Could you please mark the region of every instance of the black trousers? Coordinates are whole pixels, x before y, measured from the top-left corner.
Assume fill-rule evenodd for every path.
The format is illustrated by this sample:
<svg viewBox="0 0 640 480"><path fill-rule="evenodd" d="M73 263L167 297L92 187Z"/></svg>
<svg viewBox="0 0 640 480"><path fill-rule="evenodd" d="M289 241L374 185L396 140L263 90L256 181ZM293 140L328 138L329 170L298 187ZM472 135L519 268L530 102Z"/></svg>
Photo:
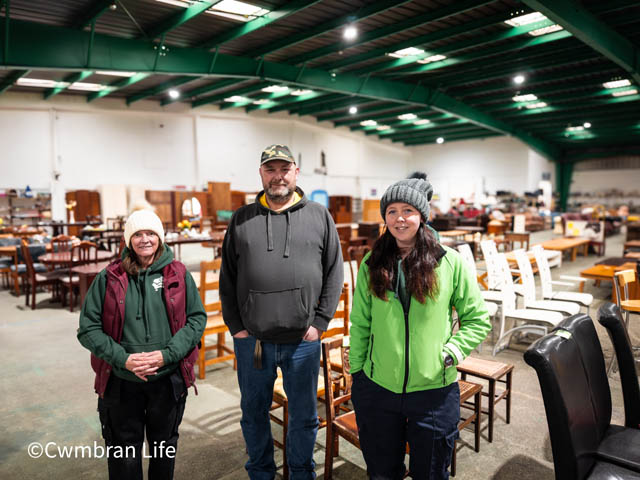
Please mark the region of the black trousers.
<svg viewBox="0 0 640 480"><path fill-rule="evenodd" d="M178 369L173 373L155 381L140 383L123 380L112 375L103 398L98 398L98 410L102 427L102 433L108 450L108 467L110 480L143 480L142 461L143 456L149 459L148 479L152 480L173 478L178 436L178 428L182 420L188 390ZM143 449L145 429L148 443Z"/></svg>
<svg viewBox="0 0 640 480"><path fill-rule="evenodd" d="M405 473L405 460L406 443L410 448L409 475L416 480L445 480L449 478L448 470L451 460L455 441L459 436L457 426L460 418L459 399L459 388L457 382L443 388L400 394L394 393L380 386L368 378L364 372L359 372L354 375L354 382L352 386L352 401L355 409L361 447L370 478L376 480L401 480Z"/></svg>

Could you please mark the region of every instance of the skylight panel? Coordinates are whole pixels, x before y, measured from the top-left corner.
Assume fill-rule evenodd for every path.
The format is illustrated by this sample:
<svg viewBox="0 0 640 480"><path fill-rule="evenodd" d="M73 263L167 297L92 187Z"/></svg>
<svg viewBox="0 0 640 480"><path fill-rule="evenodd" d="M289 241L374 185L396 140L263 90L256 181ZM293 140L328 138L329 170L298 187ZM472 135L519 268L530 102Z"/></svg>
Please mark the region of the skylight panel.
<svg viewBox="0 0 640 480"><path fill-rule="evenodd" d="M419 119L412 123L417 126L425 125L431 123L430 120L426 119Z"/></svg>
<svg viewBox="0 0 640 480"><path fill-rule="evenodd" d="M376 127L376 130L380 131L389 130L391 127L388 125L381 125Z"/></svg>
<svg viewBox="0 0 640 480"><path fill-rule="evenodd" d="M225 102L235 103L240 102L249 102L250 100L249 98L242 96L238 95L234 95L224 99Z"/></svg>
<svg viewBox="0 0 640 480"><path fill-rule="evenodd" d="M517 27L522 26L541 21L548 18L540 12L533 12L533 13L522 15L503 22L513 27Z"/></svg>
<svg viewBox="0 0 640 480"><path fill-rule="evenodd" d="M290 92L291 95L296 96L306 95L312 93L313 93L313 91L308 89L297 89Z"/></svg>
<svg viewBox="0 0 640 480"><path fill-rule="evenodd" d="M627 89L629 90L624 90L620 91L612 92L612 96L616 97L620 97L624 96L633 95L638 93L638 90L636 89Z"/></svg>
<svg viewBox="0 0 640 480"><path fill-rule="evenodd" d="M271 100L265 99L259 99L252 102L252 103L256 105L263 105L271 102Z"/></svg>
<svg viewBox="0 0 640 480"><path fill-rule="evenodd" d="M417 48L413 47L409 47L407 48L401 49L389 54L391 56L398 58L402 58L408 56L412 56L419 55L424 53L424 50Z"/></svg>
<svg viewBox="0 0 640 480"><path fill-rule="evenodd" d="M545 102L537 102L535 103L530 103L525 105L526 108L529 109L535 109L547 107L549 105Z"/></svg>
<svg viewBox="0 0 640 480"><path fill-rule="evenodd" d="M234 0L223 0L205 12L208 13L233 19L246 22L269 13L269 10L247 3Z"/></svg>
<svg viewBox="0 0 640 480"><path fill-rule="evenodd" d="M515 102L526 102L535 101L539 98L536 95L532 94L525 94L521 95L517 95L511 98Z"/></svg>
<svg viewBox="0 0 640 480"><path fill-rule="evenodd" d="M69 90L92 91L101 91L109 88L109 86L94 83L76 82L68 86Z"/></svg>
<svg viewBox="0 0 640 480"><path fill-rule="evenodd" d="M530 31L527 33L531 36L539 36L544 35L558 31L563 30L563 27L557 24L553 24L555 25L551 25Z"/></svg>
<svg viewBox="0 0 640 480"><path fill-rule="evenodd" d="M97 74L114 76L125 77L131 77L136 74L136 72L118 71L96 71L95 73Z"/></svg>
<svg viewBox="0 0 640 480"><path fill-rule="evenodd" d="M366 126L364 127L372 126L372 127L377 125L377 122L374 120L369 119L361 122L360 123L361 126Z"/></svg>
<svg viewBox="0 0 640 480"><path fill-rule="evenodd" d="M417 118L417 115L416 115L412 113L407 113L405 114L399 115L397 118L400 120L413 120Z"/></svg>
<svg viewBox="0 0 640 480"><path fill-rule="evenodd" d="M434 62L443 60L447 58L445 55L436 54L419 60L417 62L422 64L426 64Z"/></svg>
<svg viewBox="0 0 640 480"><path fill-rule="evenodd" d="M29 87L52 88L66 87L70 84L67 82L59 82L52 80L45 79L27 78L20 78L16 81L16 85Z"/></svg>
<svg viewBox="0 0 640 480"><path fill-rule="evenodd" d="M604 88L616 88L630 86L631 82L627 79L622 79L620 80L616 80L603 83Z"/></svg>
<svg viewBox="0 0 640 480"><path fill-rule="evenodd" d="M289 87L281 85L270 85L270 86L263 88L262 89L263 92L272 93L288 91Z"/></svg>

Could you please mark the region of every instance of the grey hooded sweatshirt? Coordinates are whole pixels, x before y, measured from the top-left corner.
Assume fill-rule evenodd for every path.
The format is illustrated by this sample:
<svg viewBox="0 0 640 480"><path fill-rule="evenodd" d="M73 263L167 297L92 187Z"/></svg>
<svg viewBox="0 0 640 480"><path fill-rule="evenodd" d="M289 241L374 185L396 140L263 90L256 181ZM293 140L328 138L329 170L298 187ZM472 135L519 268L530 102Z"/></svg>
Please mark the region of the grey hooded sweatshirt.
<svg viewBox="0 0 640 480"><path fill-rule="evenodd" d="M241 207L232 217L222 246L222 265L220 277L220 295L224 320L232 335L244 329L260 340L273 343L294 343L300 341L311 324L324 332L336 309L343 284L343 261L339 239L335 225L326 208L315 202L309 202L302 190L297 188L302 199L284 211L275 212L260 204L261 191L256 197L255 203Z"/></svg>

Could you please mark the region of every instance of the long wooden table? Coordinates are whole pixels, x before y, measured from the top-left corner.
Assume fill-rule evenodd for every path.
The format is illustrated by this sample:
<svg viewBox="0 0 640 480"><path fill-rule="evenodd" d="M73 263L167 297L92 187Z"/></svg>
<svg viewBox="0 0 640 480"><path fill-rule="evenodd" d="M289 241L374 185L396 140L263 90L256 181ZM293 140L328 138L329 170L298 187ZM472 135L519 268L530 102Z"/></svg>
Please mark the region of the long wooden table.
<svg viewBox="0 0 640 480"><path fill-rule="evenodd" d="M588 256L588 247L591 239L580 237L562 237L539 243L546 250L552 250L564 252L564 251L571 250L571 261L575 261L579 247L582 248L582 252L584 256Z"/></svg>
<svg viewBox="0 0 640 480"><path fill-rule="evenodd" d="M619 271L631 269L636 270L636 262L628 262L620 265L615 265L599 264L591 267L580 272L580 276L589 279L595 280L597 287L601 281L612 282L612 291L611 298L615 303L616 299L615 287L613 284L613 277L615 273ZM637 280L634 284L630 284L629 287L630 298L640 298L640 286ZM583 292L584 283L581 283L580 288L580 292Z"/></svg>
<svg viewBox="0 0 640 480"><path fill-rule="evenodd" d="M39 257L39 261L47 265L52 265L54 266L67 264L71 262L71 251L64 251L62 252L55 252L47 253ZM105 261L113 259L116 255L114 252L109 251L97 250L97 257L98 261Z"/></svg>

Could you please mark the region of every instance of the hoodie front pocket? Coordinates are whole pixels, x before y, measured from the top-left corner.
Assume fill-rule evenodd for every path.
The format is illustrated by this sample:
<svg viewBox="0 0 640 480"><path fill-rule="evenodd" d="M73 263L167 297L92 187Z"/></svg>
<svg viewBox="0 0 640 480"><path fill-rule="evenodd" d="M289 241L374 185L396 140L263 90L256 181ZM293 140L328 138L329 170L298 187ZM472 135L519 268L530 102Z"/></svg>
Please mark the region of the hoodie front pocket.
<svg viewBox="0 0 640 480"><path fill-rule="evenodd" d="M262 291L250 290L248 297L242 312L243 323L251 333L257 335L272 333L287 330L303 330L307 328L308 311L303 302L301 287L291 289L272 291Z"/></svg>

